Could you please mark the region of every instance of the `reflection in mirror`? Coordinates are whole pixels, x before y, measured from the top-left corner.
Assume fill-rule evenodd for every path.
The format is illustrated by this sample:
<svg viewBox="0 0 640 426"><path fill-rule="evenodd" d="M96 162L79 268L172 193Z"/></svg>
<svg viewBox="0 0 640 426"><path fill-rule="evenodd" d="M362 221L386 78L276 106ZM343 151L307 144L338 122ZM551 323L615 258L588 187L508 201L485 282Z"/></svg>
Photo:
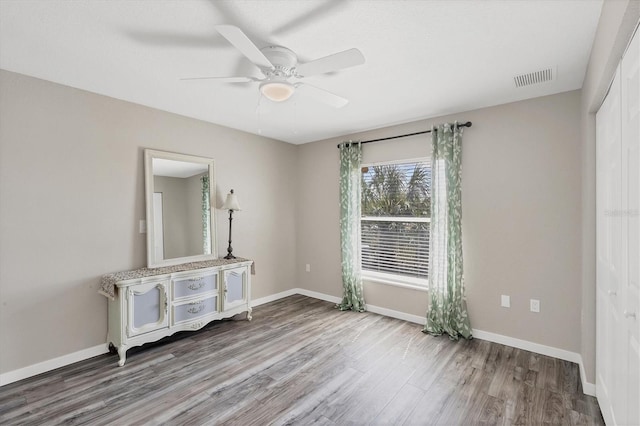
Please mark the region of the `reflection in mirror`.
<svg viewBox="0 0 640 426"><path fill-rule="evenodd" d="M215 258L214 213L211 208L211 201L214 200L213 160L205 158L149 150L145 150L148 236L148 267L154 267Z"/></svg>

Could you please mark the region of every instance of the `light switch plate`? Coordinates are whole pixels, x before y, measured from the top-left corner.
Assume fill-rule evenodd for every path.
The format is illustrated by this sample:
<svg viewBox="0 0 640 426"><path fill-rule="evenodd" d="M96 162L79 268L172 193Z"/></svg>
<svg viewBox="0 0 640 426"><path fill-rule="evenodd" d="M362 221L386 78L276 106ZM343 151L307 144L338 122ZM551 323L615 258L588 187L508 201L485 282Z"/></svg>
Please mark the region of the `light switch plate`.
<svg viewBox="0 0 640 426"><path fill-rule="evenodd" d="M306 264L305 268L306 272L310 272L311 269L310 264Z"/></svg>
<svg viewBox="0 0 640 426"><path fill-rule="evenodd" d="M504 307L509 308L510 306L510 296L508 295L501 295L501 306Z"/></svg>
<svg viewBox="0 0 640 426"><path fill-rule="evenodd" d="M139 233L143 234L147 232L147 229L146 220L140 220L139 223Z"/></svg>

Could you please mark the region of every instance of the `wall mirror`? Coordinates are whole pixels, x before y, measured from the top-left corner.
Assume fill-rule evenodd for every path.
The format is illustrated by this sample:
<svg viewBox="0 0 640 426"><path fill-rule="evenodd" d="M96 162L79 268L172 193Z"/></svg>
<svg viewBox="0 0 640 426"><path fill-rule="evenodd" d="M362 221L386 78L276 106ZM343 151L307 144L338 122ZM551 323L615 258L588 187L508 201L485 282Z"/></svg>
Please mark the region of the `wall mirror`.
<svg viewBox="0 0 640 426"><path fill-rule="evenodd" d="M167 152L145 149L145 179L147 238L147 256L149 268L173 265L188 262L216 259L216 242L215 209L212 205L215 201L214 159Z"/></svg>

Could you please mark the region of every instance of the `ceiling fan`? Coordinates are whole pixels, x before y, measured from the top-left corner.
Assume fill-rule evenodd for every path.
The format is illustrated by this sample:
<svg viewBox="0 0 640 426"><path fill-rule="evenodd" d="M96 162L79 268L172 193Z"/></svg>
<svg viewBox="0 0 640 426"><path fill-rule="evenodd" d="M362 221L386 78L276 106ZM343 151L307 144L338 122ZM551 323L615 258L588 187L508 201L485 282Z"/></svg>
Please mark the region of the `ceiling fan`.
<svg viewBox="0 0 640 426"><path fill-rule="evenodd" d="M214 28L221 35L254 64L259 68L264 77L258 78L248 76L184 78L180 80L211 80L224 83L250 83L259 82L259 90L267 98L275 102L287 101L297 89L323 102L336 108L341 108L347 104L348 100L330 92L299 80L309 76L328 73L363 64L365 59L362 53L357 49L353 48L305 63L298 63L297 55L291 50L281 46L270 46L260 49L237 26L227 25L219 25Z"/></svg>

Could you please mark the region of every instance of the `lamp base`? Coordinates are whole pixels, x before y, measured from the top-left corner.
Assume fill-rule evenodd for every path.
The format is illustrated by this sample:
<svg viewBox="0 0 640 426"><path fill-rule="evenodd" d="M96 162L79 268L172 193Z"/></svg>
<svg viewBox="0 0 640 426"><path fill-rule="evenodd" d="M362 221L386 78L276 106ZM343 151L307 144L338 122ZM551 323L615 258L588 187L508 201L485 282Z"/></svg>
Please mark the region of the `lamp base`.
<svg viewBox="0 0 640 426"><path fill-rule="evenodd" d="M231 244L232 242L232 237L231 239L232 231L232 222L233 210L229 208L229 235L228 246L227 250L228 254L223 258L226 259L233 259L237 258L231 253L233 249ZM233 194L233 190L231 190L231 194Z"/></svg>

